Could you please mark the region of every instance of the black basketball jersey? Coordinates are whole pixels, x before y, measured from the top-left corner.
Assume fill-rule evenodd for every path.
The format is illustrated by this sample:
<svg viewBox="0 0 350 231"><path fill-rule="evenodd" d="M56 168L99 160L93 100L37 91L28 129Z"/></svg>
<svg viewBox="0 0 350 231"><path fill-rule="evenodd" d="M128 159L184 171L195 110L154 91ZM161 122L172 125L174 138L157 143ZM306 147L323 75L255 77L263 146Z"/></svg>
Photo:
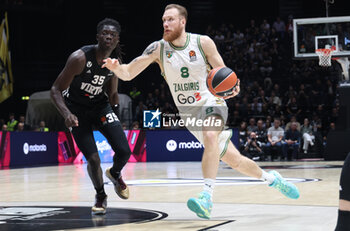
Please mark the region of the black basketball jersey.
<svg viewBox="0 0 350 231"><path fill-rule="evenodd" d="M65 99L76 104L91 107L95 107L108 102L108 98L104 88L104 86L115 74L106 68L102 68L97 62L96 57L96 49L95 45L88 45L80 48L85 54L86 59L86 63L84 69L81 74L75 76L73 80L68 89L62 92Z"/></svg>

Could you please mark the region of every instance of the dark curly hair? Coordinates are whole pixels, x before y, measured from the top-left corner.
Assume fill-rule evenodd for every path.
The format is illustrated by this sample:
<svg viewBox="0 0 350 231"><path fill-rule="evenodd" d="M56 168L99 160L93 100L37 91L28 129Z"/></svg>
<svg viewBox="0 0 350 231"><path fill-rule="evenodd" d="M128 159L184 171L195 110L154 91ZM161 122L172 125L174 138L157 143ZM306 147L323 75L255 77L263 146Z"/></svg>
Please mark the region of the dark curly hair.
<svg viewBox="0 0 350 231"><path fill-rule="evenodd" d="M121 32L121 27L118 21L115 20L110 18L106 18L104 19L97 24L97 33L98 33L102 30L105 25L109 25L114 26L117 30L118 34L122 33Z"/></svg>
<svg viewBox="0 0 350 231"><path fill-rule="evenodd" d="M110 25L115 27L119 36L120 36L121 31L121 27L118 21L115 20L110 18L105 18L97 24L97 33L100 33L104 26L106 25ZM114 55L114 58L118 58L120 62L122 61L122 57L121 57L123 53L122 52L120 43L119 42L116 48L112 54L113 57Z"/></svg>

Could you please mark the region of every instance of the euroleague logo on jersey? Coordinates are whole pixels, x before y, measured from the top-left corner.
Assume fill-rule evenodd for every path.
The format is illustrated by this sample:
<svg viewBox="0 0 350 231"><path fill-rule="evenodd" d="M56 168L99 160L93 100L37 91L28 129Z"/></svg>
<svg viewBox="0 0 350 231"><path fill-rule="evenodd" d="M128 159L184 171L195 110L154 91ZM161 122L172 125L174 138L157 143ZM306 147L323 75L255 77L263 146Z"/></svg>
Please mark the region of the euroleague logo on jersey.
<svg viewBox="0 0 350 231"><path fill-rule="evenodd" d="M194 50L190 50L192 51L189 51L190 62L196 61L197 59L196 52Z"/></svg>

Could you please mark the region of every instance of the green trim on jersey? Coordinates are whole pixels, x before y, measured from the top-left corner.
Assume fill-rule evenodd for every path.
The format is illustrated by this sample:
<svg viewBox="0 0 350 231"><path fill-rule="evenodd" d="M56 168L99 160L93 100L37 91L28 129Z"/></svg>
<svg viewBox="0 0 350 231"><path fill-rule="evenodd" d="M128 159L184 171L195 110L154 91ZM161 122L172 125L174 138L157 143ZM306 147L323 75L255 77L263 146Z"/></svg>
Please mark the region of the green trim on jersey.
<svg viewBox="0 0 350 231"><path fill-rule="evenodd" d="M225 146L221 154L220 155L220 159L222 159L222 158L226 153L228 146L229 143L233 134L232 129L230 129L230 135L227 140L225 144Z"/></svg>
<svg viewBox="0 0 350 231"><path fill-rule="evenodd" d="M209 64L206 57L201 45L200 40L200 35L197 36L197 41L198 47L203 58L206 64Z"/></svg>
<svg viewBox="0 0 350 231"><path fill-rule="evenodd" d="M178 50L184 50L188 45L190 41L190 33L187 33L186 42L184 46L180 47L173 45L170 41L169 44L173 49Z"/></svg>
<svg viewBox="0 0 350 231"><path fill-rule="evenodd" d="M165 78L164 63L163 59L164 45L164 41L162 40L160 40L160 45L161 43L160 50L160 59L162 67L161 70L162 70L161 75Z"/></svg>

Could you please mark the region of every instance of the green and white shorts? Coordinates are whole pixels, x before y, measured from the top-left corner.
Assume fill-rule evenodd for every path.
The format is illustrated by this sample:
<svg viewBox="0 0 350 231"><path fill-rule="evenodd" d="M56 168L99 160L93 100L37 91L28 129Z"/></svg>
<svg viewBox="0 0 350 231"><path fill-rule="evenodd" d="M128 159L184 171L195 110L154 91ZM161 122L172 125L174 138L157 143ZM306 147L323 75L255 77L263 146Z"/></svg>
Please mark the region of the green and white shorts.
<svg viewBox="0 0 350 231"><path fill-rule="evenodd" d="M186 128L196 137L198 141L204 145L203 132L203 127L208 127L207 129L217 130L221 131L218 138L219 145L220 159L225 154L230 140L232 136L232 130L224 130L228 115L228 108L224 100L216 97L208 97L206 101L203 106L191 107L178 107L181 118L185 121L187 120L191 122L186 124ZM213 119L215 118L221 118L219 119Z"/></svg>

